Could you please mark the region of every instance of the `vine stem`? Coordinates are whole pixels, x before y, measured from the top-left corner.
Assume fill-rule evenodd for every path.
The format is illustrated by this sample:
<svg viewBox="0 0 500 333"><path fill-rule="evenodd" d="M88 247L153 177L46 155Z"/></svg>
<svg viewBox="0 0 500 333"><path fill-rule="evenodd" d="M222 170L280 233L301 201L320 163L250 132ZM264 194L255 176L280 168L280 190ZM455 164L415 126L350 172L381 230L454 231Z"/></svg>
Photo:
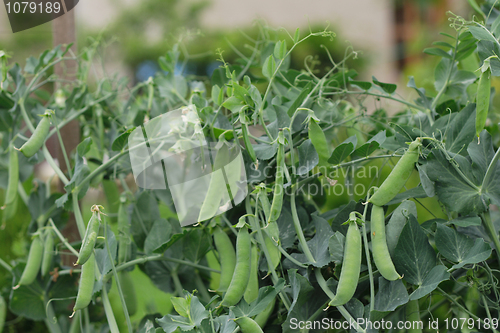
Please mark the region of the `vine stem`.
<svg viewBox="0 0 500 333"><path fill-rule="evenodd" d="M59 325L58 326L57 318L54 311L53 307L51 303L48 303L47 306L47 315L45 319L44 320L46 325L51 333L62 333L62 332ZM47 303L47 300L45 298L45 303Z"/></svg>
<svg viewBox="0 0 500 333"><path fill-rule="evenodd" d="M481 186L481 191L483 190L484 186L488 184L490 182L491 176L492 178L496 165L497 167L498 160L500 156L500 147L496 152L488 167L484 178Z"/></svg>
<svg viewBox="0 0 500 333"><path fill-rule="evenodd" d="M316 279L318 283L321 288L330 299L333 299L336 295L331 291L327 285L325 280L319 268L314 268ZM354 323L356 328L356 331L359 332L366 333L366 330L363 329L345 308L344 306L337 306L338 311L340 312L345 319L349 321L349 323Z"/></svg>
<svg viewBox="0 0 500 333"><path fill-rule="evenodd" d="M6 262L2 259L0 257L0 266L4 267L9 273L12 273L12 267Z"/></svg>
<svg viewBox="0 0 500 333"><path fill-rule="evenodd" d="M52 219L53 218L49 218L49 222L51 225L54 231L58 237L61 241L66 247L68 249L76 256L78 257L79 253L71 246L60 232L54 223Z"/></svg>
<svg viewBox="0 0 500 333"><path fill-rule="evenodd" d="M307 244L307 242L303 233L301 225L298 216L295 200L295 186L296 185L292 186L292 192L290 198L291 210L292 214L292 218L297 236L298 236L299 242L302 248L302 250L311 264L316 262Z"/></svg>
<svg viewBox="0 0 500 333"><path fill-rule="evenodd" d="M104 306L105 313L111 333L120 333L119 330L111 305L109 299L106 289L105 285L103 285L103 289L101 293L102 297L102 301Z"/></svg>
<svg viewBox="0 0 500 333"><path fill-rule="evenodd" d="M500 241L498 235L492 222L490 213L491 212L487 211L482 214L482 220L485 228L489 236L493 242L494 244L499 264L500 262Z"/></svg>
<svg viewBox="0 0 500 333"><path fill-rule="evenodd" d="M104 219L105 245L111 265L112 271L117 287L124 314L126 320L129 333L133 333L133 328L131 322L127 307L121 286L120 280L119 280L117 272L108 242L108 227L107 222L105 217ZM105 287L103 284L103 294L106 294Z"/></svg>

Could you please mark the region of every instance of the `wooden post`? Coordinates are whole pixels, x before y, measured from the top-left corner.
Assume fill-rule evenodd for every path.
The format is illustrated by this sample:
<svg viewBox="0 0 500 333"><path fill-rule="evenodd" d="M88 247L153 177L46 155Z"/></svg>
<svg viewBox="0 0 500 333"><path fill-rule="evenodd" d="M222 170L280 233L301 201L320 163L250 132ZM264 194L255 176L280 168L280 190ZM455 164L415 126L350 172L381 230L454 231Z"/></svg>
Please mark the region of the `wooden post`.
<svg viewBox="0 0 500 333"><path fill-rule="evenodd" d="M63 15L57 18L52 21L53 43L54 47L61 44L69 44L73 43L70 54L77 54L75 16L75 8ZM77 120L74 120L59 130L60 131L66 152L69 158L71 152L76 148L80 141L80 128ZM76 79L77 68L77 62L73 60L68 60L55 65L54 71L58 78L69 82ZM75 219L74 214L70 214L69 220L62 233L66 237L71 241L80 239L79 233ZM70 166L66 165L62 149L55 134L51 139L53 146L52 153L58 160L61 171L66 172ZM71 266L76 260L74 256L63 256L64 263ZM55 85L56 90L66 85L60 82ZM59 182L59 191L64 192L64 186L62 182Z"/></svg>

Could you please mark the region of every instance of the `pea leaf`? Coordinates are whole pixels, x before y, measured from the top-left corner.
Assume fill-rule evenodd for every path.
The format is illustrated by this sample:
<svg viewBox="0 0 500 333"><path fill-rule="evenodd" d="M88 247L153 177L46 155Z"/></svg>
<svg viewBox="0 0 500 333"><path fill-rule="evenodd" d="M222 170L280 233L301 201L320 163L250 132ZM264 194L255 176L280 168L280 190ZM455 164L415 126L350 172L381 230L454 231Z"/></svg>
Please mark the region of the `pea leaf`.
<svg viewBox="0 0 500 333"><path fill-rule="evenodd" d="M481 225L481 218L477 216L463 216L452 220L448 222L450 223L460 227L477 226Z"/></svg>
<svg viewBox="0 0 500 333"><path fill-rule="evenodd" d="M308 82L306 86L303 88L301 88L301 92L300 93L289 108L288 109L287 113L291 118L296 111L303 103L309 94L312 90L314 85L310 82Z"/></svg>
<svg viewBox="0 0 500 333"><path fill-rule="evenodd" d="M329 239L329 248L330 254L332 261L336 263L336 264L340 264L342 263L344 248L345 240L345 236L337 230L334 235Z"/></svg>
<svg viewBox="0 0 500 333"><path fill-rule="evenodd" d="M369 140L364 144L358 148L354 151L354 154L358 156L366 157L370 155L378 149L384 142L386 138L386 131L384 130L375 135Z"/></svg>
<svg viewBox="0 0 500 333"><path fill-rule="evenodd" d="M395 281L389 281L383 278L384 277L379 277L379 288L378 292L375 297L374 305L375 311L393 311L399 306L407 303L409 298L406 288L403 283L400 279Z"/></svg>
<svg viewBox="0 0 500 333"><path fill-rule="evenodd" d="M495 38L488 30L481 26L471 26L467 28L477 40L485 40L493 42L498 43L498 42Z"/></svg>
<svg viewBox="0 0 500 333"><path fill-rule="evenodd" d="M160 213L158 207L158 203L155 196L148 191L144 191L140 193L136 199L132 213L131 224L130 231L138 248L143 249L146 238L153 226L156 220L160 219Z"/></svg>
<svg viewBox="0 0 500 333"><path fill-rule="evenodd" d="M401 193L397 194L391 201L387 203L387 205L391 205L402 202L404 200L406 200L412 198L426 198L427 196L426 192L425 191L422 186L417 186Z"/></svg>
<svg viewBox="0 0 500 333"><path fill-rule="evenodd" d="M15 290L11 288L9 306L10 311L19 316L23 316L32 320L42 320L46 318L46 315L44 299L44 290L37 279L35 282L28 286L21 286ZM24 263L19 263L13 268L13 273L16 278L16 284L20 278L24 269L25 265Z"/></svg>
<svg viewBox="0 0 500 333"><path fill-rule="evenodd" d="M379 81L373 76L372 75L372 80L374 84L380 87L385 92L389 94L393 94L396 90L397 89L397 85L395 84L387 83L383 83Z"/></svg>
<svg viewBox="0 0 500 333"><path fill-rule="evenodd" d="M336 165L340 164L343 161L353 152L357 144L357 138L355 134L347 139L335 148L330 157L328 160L329 163Z"/></svg>
<svg viewBox="0 0 500 333"><path fill-rule="evenodd" d="M484 128L488 115L489 107L490 103L491 81L491 72L488 66L486 71L482 72L479 81L477 89L477 93L476 102L477 103L476 120L475 124L476 126L476 136L478 137Z"/></svg>
<svg viewBox="0 0 500 333"><path fill-rule="evenodd" d="M128 138L135 128L136 127L133 127L124 132L115 139L112 144L112 147L111 147L113 151L120 151L126 146L128 142Z"/></svg>
<svg viewBox="0 0 500 333"><path fill-rule="evenodd" d="M430 48L427 48L422 51L425 53L431 55L433 55L446 58L452 58L450 54L439 48L434 47Z"/></svg>
<svg viewBox="0 0 500 333"><path fill-rule="evenodd" d="M184 237L183 242L183 253L186 259L192 262L196 263L200 261L206 254L210 248L211 244L211 237L207 233L206 229L201 229L197 228L192 230Z"/></svg>
<svg viewBox="0 0 500 333"><path fill-rule="evenodd" d="M435 195L435 191L434 182L431 181L428 176L426 170L426 165L419 165L417 162L416 166L419 173L420 178L422 186L425 192L428 197L432 197Z"/></svg>
<svg viewBox="0 0 500 333"><path fill-rule="evenodd" d="M417 210L415 202L409 200L405 200L394 210L389 221L386 226L386 238L389 251L392 257L394 255L394 251L398 243L399 238L402 231L407 222L410 215L417 216Z"/></svg>
<svg viewBox="0 0 500 333"><path fill-rule="evenodd" d="M350 84L358 87L362 89L363 90L367 91L368 90L372 87L372 83L371 82L363 81L349 80L349 82Z"/></svg>
<svg viewBox="0 0 500 333"><path fill-rule="evenodd" d="M409 219L402 231L397 245L395 249L393 259L396 269L399 274L403 275L405 280L415 285L422 285L427 274L436 264L436 254L430 244L427 237L414 216L410 215Z"/></svg>
<svg viewBox="0 0 500 333"><path fill-rule="evenodd" d="M318 154L312 144L310 139L306 139L298 148L299 162L298 168L294 168L294 173L298 175L302 175L306 174L311 170L318 164L319 160Z"/></svg>
<svg viewBox="0 0 500 333"><path fill-rule="evenodd" d="M316 235L310 240L306 242L316 262L309 262L304 254L293 254L292 256L296 258L300 262L305 262L316 267L322 267L326 265L332 261L332 259L328 249L329 249L329 243L330 239L334 234L328 222L324 219L316 215L312 215L312 219L315 225L316 229Z"/></svg>
<svg viewBox="0 0 500 333"><path fill-rule="evenodd" d="M473 264L481 262L487 260L490 256L492 252L492 247L481 238L476 238L473 245L465 256L462 261L452 266L453 269L457 269L462 267L467 264Z"/></svg>
<svg viewBox="0 0 500 333"><path fill-rule="evenodd" d="M259 289L258 296L251 304L247 304L244 300L242 301L232 309L236 317L241 317L243 316L252 317L262 312L271 302L275 302L276 295L285 288L285 280L281 278L272 286L266 286Z"/></svg>
<svg viewBox="0 0 500 333"><path fill-rule="evenodd" d="M410 296L410 300L416 300L421 298L427 295L431 292L436 289L439 284L443 281L450 279L450 274L447 269L444 265L438 265L433 267L431 271L426 275L422 283Z"/></svg>
<svg viewBox="0 0 500 333"><path fill-rule="evenodd" d="M161 253L165 251L167 247L166 246L170 240L172 235L172 227L170 223L164 219L159 219L154 222L152 227L145 240L144 246L144 250L146 254L157 253Z"/></svg>
<svg viewBox="0 0 500 333"><path fill-rule="evenodd" d="M273 76L275 71L276 71L276 63L274 58L272 54L265 60L265 61L262 68L262 73L265 77L269 79Z"/></svg>

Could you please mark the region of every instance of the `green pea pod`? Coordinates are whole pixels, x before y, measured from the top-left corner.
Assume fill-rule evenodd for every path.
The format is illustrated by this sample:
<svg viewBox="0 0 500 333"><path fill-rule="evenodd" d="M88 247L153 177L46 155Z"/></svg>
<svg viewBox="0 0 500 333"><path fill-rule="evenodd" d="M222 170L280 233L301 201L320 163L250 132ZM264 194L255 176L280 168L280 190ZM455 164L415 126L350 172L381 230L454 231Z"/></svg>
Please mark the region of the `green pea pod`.
<svg viewBox="0 0 500 333"><path fill-rule="evenodd" d="M93 251L86 263L82 265L82 269L81 274L77 298L73 310L73 314L78 310L80 310L88 306L92 298L95 279L95 257Z"/></svg>
<svg viewBox="0 0 500 333"><path fill-rule="evenodd" d="M137 300L134 283L133 279L131 277L127 271L119 271L119 278L122 291L129 315L132 316L136 313L137 309Z"/></svg>
<svg viewBox="0 0 500 333"><path fill-rule="evenodd" d="M317 122L312 118L310 118L308 130L308 135L320 159L327 161L330 157L331 153L325 136L323 131Z"/></svg>
<svg viewBox="0 0 500 333"><path fill-rule="evenodd" d="M278 135L278 148L276 160L276 175L274 189L274 194L273 199L270 210L270 214L268 220L268 224L272 222L277 221L281 213L283 202L284 191L283 187L284 181L284 170L285 166L284 153L284 136L283 131L280 131Z"/></svg>
<svg viewBox="0 0 500 333"><path fill-rule="evenodd" d="M273 299L264 310L255 316L254 321L263 329L265 326L268 320L274 309L276 301Z"/></svg>
<svg viewBox="0 0 500 333"><path fill-rule="evenodd" d="M35 130L29 139L19 150L28 158L32 156L41 148L45 141L49 132L50 126L50 113L46 112L42 117L42 119L37 126Z"/></svg>
<svg viewBox="0 0 500 333"><path fill-rule="evenodd" d="M263 333L263 332L260 326L252 319L248 317L241 317L235 320L238 325L243 333Z"/></svg>
<svg viewBox="0 0 500 333"><path fill-rule="evenodd" d="M257 163L257 158L254 150L250 140L248 128L247 124L242 122L241 124L242 134L245 146L247 151L251 158L252 162Z"/></svg>
<svg viewBox="0 0 500 333"><path fill-rule="evenodd" d="M388 280L393 281L401 278L401 276L397 273L389 253L386 239L384 211L382 207L373 205L371 213L371 234L373 258L376 266L383 277Z"/></svg>
<svg viewBox="0 0 500 333"><path fill-rule="evenodd" d="M350 221L348 230L346 236L341 274L337 288L337 292L334 298L329 303L330 306L339 306L348 302L354 294L358 283L360 271L362 250L361 237L356 221Z"/></svg>
<svg viewBox="0 0 500 333"><path fill-rule="evenodd" d="M100 221L99 213L94 211L87 227L86 231L79 254L78 260L74 265L81 265L85 264L93 252L97 238L97 235L99 231Z"/></svg>
<svg viewBox="0 0 500 333"><path fill-rule="evenodd" d="M477 89L476 106L476 136L479 137L480 133L484 128L487 118L489 109L490 101L491 79L491 72L489 68L481 74L478 85Z"/></svg>
<svg viewBox="0 0 500 333"><path fill-rule="evenodd" d="M227 234L218 227L217 227L213 235L216 248L219 254L220 263L221 267L221 273L219 285L217 291L221 292L225 292L229 286L231 282L235 268L236 264L236 256L234 248L232 243L230 239Z"/></svg>
<svg viewBox="0 0 500 333"><path fill-rule="evenodd" d="M400 159L390 174L374 194L368 201L377 206L382 206L386 204L397 195L406 183L407 179L409 178L415 167L415 163L418 161L419 155L419 148L421 145L420 138L418 138L410 144L409 148Z"/></svg>
<svg viewBox="0 0 500 333"><path fill-rule="evenodd" d="M272 240L265 232L263 235L265 245L268 252L269 253L273 268L276 268L279 264L281 260L281 253L276 244L274 240ZM275 223L276 225L276 222L272 222Z"/></svg>
<svg viewBox="0 0 500 333"><path fill-rule="evenodd" d="M52 262L54 251L54 240L52 232L52 229L47 229L47 231L45 234L44 249L42 262L41 269L41 276L45 278L46 275L50 270Z"/></svg>
<svg viewBox="0 0 500 333"><path fill-rule="evenodd" d="M251 252L251 267L249 281L247 285L245 290L244 297L245 301L249 304L255 300L258 296L259 288L258 265L259 260L258 249L256 245L252 245Z"/></svg>
<svg viewBox="0 0 500 333"><path fill-rule="evenodd" d="M6 221L10 219L15 215L17 208L17 203L19 176L19 168L18 155L17 151L11 146L9 154L9 174L7 190L6 191L4 204L2 208L3 212L2 218L3 222L3 225L5 225Z"/></svg>
<svg viewBox="0 0 500 333"><path fill-rule="evenodd" d="M118 216L117 216L119 236L118 253L118 263L120 264L125 263L128 259L129 250L130 246L130 226L128 218L127 210L127 206L126 199L120 202L118 210Z"/></svg>
<svg viewBox="0 0 500 333"><path fill-rule="evenodd" d="M411 300L407 303L406 308L406 318L408 322L412 324L411 328L406 331L409 333L422 333L422 329L417 324L421 322L420 320L420 316L418 300Z"/></svg>
<svg viewBox="0 0 500 333"><path fill-rule="evenodd" d="M3 331L6 317L7 311L7 305L3 297L1 295L0 297L0 333Z"/></svg>
<svg viewBox="0 0 500 333"><path fill-rule="evenodd" d="M235 305L241 300L248 284L251 270L250 266L251 260L251 237L246 227L244 227L239 230L236 244L236 263L234 273L227 291L222 301L222 305L228 307Z"/></svg>
<svg viewBox="0 0 500 333"><path fill-rule="evenodd" d="M38 235L36 235L32 242L29 252L28 257L27 263L20 279L17 285L12 289L16 289L23 285L28 285L32 284L35 280L40 269L44 247L42 241Z"/></svg>

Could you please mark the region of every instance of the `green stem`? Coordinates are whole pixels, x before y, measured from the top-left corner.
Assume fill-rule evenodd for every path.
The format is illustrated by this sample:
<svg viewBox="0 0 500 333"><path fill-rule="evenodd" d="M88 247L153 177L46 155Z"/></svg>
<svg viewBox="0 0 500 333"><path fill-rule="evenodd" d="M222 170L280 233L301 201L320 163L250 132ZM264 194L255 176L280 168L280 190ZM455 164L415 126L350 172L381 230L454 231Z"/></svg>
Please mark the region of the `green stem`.
<svg viewBox="0 0 500 333"><path fill-rule="evenodd" d="M482 214L482 218L483 224L489 236L493 242L495 247L496 254L497 254L498 261L500 264L500 241L498 235L492 222L490 213L491 212L487 211Z"/></svg>
<svg viewBox="0 0 500 333"><path fill-rule="evenodd" d="M331 299L335 298L335 294L331 291L327 285L325 280L319 268L314 268L316 279L318 283L321 288L325 293ZM351 322L355 323L357 333L358 332L367 333L365 332L367 331L360 327L356 320L355 320L345 308L344 306L337 306L338 311L342 314L343 317L351 323Z"/></svg>
<svg viewBox="0 0 500 333"><path fill-rule="evenodd" d="M86 228L80 208L78 201L78 194L76 193L72 193L72 198L73 210L77 227L79 231L80 236L83 240L85 233Z"/></svg>
<svg viewBox="0 0 500 333"><path fill-rule="evenodd" d="M64 143L62 137L60 133L60 128L57 123L55 114L52 116L52 120L54 124L58 138L61 150L62 150L63 155L66 165L68 173L70 178L72 178L72 172L71 167L67 154Z"/></svg>
<svg viewBox="0 0 500 333"><path fill-rule="evenodd" d="M124 314L126 320L129 333L133 333L133 328L131 322L127 307L121 286L120 280L119 280L115 264L114 263L113 257L110 250L108 242L108 227L106 218L104 218L105 244L112 270L112 273L115 279L115 281L120 298ZM104 291L103 289L103 293L107 293Z"/></svg>
<svg viewBox="0 0 500 333"><path fill-rule="evenodd" d="M496 167L500 156L500 147L496 152L488 167L481 186L481 192L483 188L489 184L491 177L493 177L494 171L496 171Z"/></svg>
<svg viewBox="0 0 500 333"><path fill-rule="evenodd" d="M57 165L52 157L45 144L43 144L42 149L44 156L48 163L52 168L58 176L65 186L68 185L69 181L66 177L62 171Z"/></svg>
<svg viewBox="0 0 500 333"><path fill-rule="evenodd" d="M490 323L490 324L492 323L492 319L490 311L488 306L487 301L484 295L485 294L481 294L482 302L483 300L485 310ZM492 326L492 331L495 333L499 332L494 328Z"/></svg>
<svg viewBox="0 0 500 333"><path fill-rule="evenodd" d="M431 105L431 110L434 110L439 100L442 95L446 90L448 86L451 75L453 71L452 71L455 60L456 52L458 45L459 40L457 35L455 46L450 64L447 70L447 74L446 79L442 87L434 99Z"/></svg>
<svg viewBox="0 0 500 333"><path fill-rule="evenodd" d="M12 274L12 267L6 262L2 259L0 257L0 266L4 267L8 272Z"/></svg>
<svg viewBox="0 0 500 333"><path fill-rule="evenodd" d="M203 282L198 272L196 272L195 275L195 283L202 297L205 302L209 302L211 298L204 283Z"/></svg>
<svg viewBox="0 0 500 333"><path fill-rule="evenodd" d="M362 231L363 235L363 240L365 249L365 253L367 262L369 276L370 288L370 316L372 311L374 311L375 289L374 283L373 272L371 262L371 258L369 250L368 242L365 224L366 224L366 216L368 207L367 203L364 208L363 217ZM367 200L368 201L369 200L369 196L368 195Z"/></svg>
<svg viewBox="0 0 500 333"><path fill-rule="evenodd" d="M178 297L182 297L183 295L183 288L176 270L174 270L171 272L171 276L174 282L176 292Z"/></svg>
<svg viewBox="0 0 500 333"><path fill-rule="evenodd" d="M292 192L290 198L291 206L292 218L297 236L299 240L302 250L311 264L316 262L307 244L298 216L295 200L295 186L292 187Z"/></svg>
<svg viewBox="0 0 500 333"><path fill-rule="evenodd" d="M51 225L54 231L58 237L61 241L66 247L68 249L76 256L78 257L79 253L71 246L60 232L54 223L52 219L53 218L49 218L49 222Z"/></svg>
<svg viewBox="0 0 500 333"><path fill-rule="evenodd" d="M426 111L426 108L419 106L401 99L399 99L393 96L389 95L374 93L366 91L340 91L342 92L334 93L329 93L331 94L355 94L360 95L360 94L383 98L395 101L421 111ZM328 94L328 93L325 93L325 95Z"/></svg>
<svg viewBox="0 0 500 333"><path fill-rule="evenodd" d="M120 333L119 330L109 299L106 289L105 285L103 285L103 288L101 292L103 305L104 305L104 308L110 331L112 333Z"/></svg>
<svg viewBox="0 0 500 333"><path fill-rule="evenodd" d="M51 333L62 333L59 325L57 321L57 318L51 303L47 304L47 316L44 320L46 325L50 332Z"/></svg>

